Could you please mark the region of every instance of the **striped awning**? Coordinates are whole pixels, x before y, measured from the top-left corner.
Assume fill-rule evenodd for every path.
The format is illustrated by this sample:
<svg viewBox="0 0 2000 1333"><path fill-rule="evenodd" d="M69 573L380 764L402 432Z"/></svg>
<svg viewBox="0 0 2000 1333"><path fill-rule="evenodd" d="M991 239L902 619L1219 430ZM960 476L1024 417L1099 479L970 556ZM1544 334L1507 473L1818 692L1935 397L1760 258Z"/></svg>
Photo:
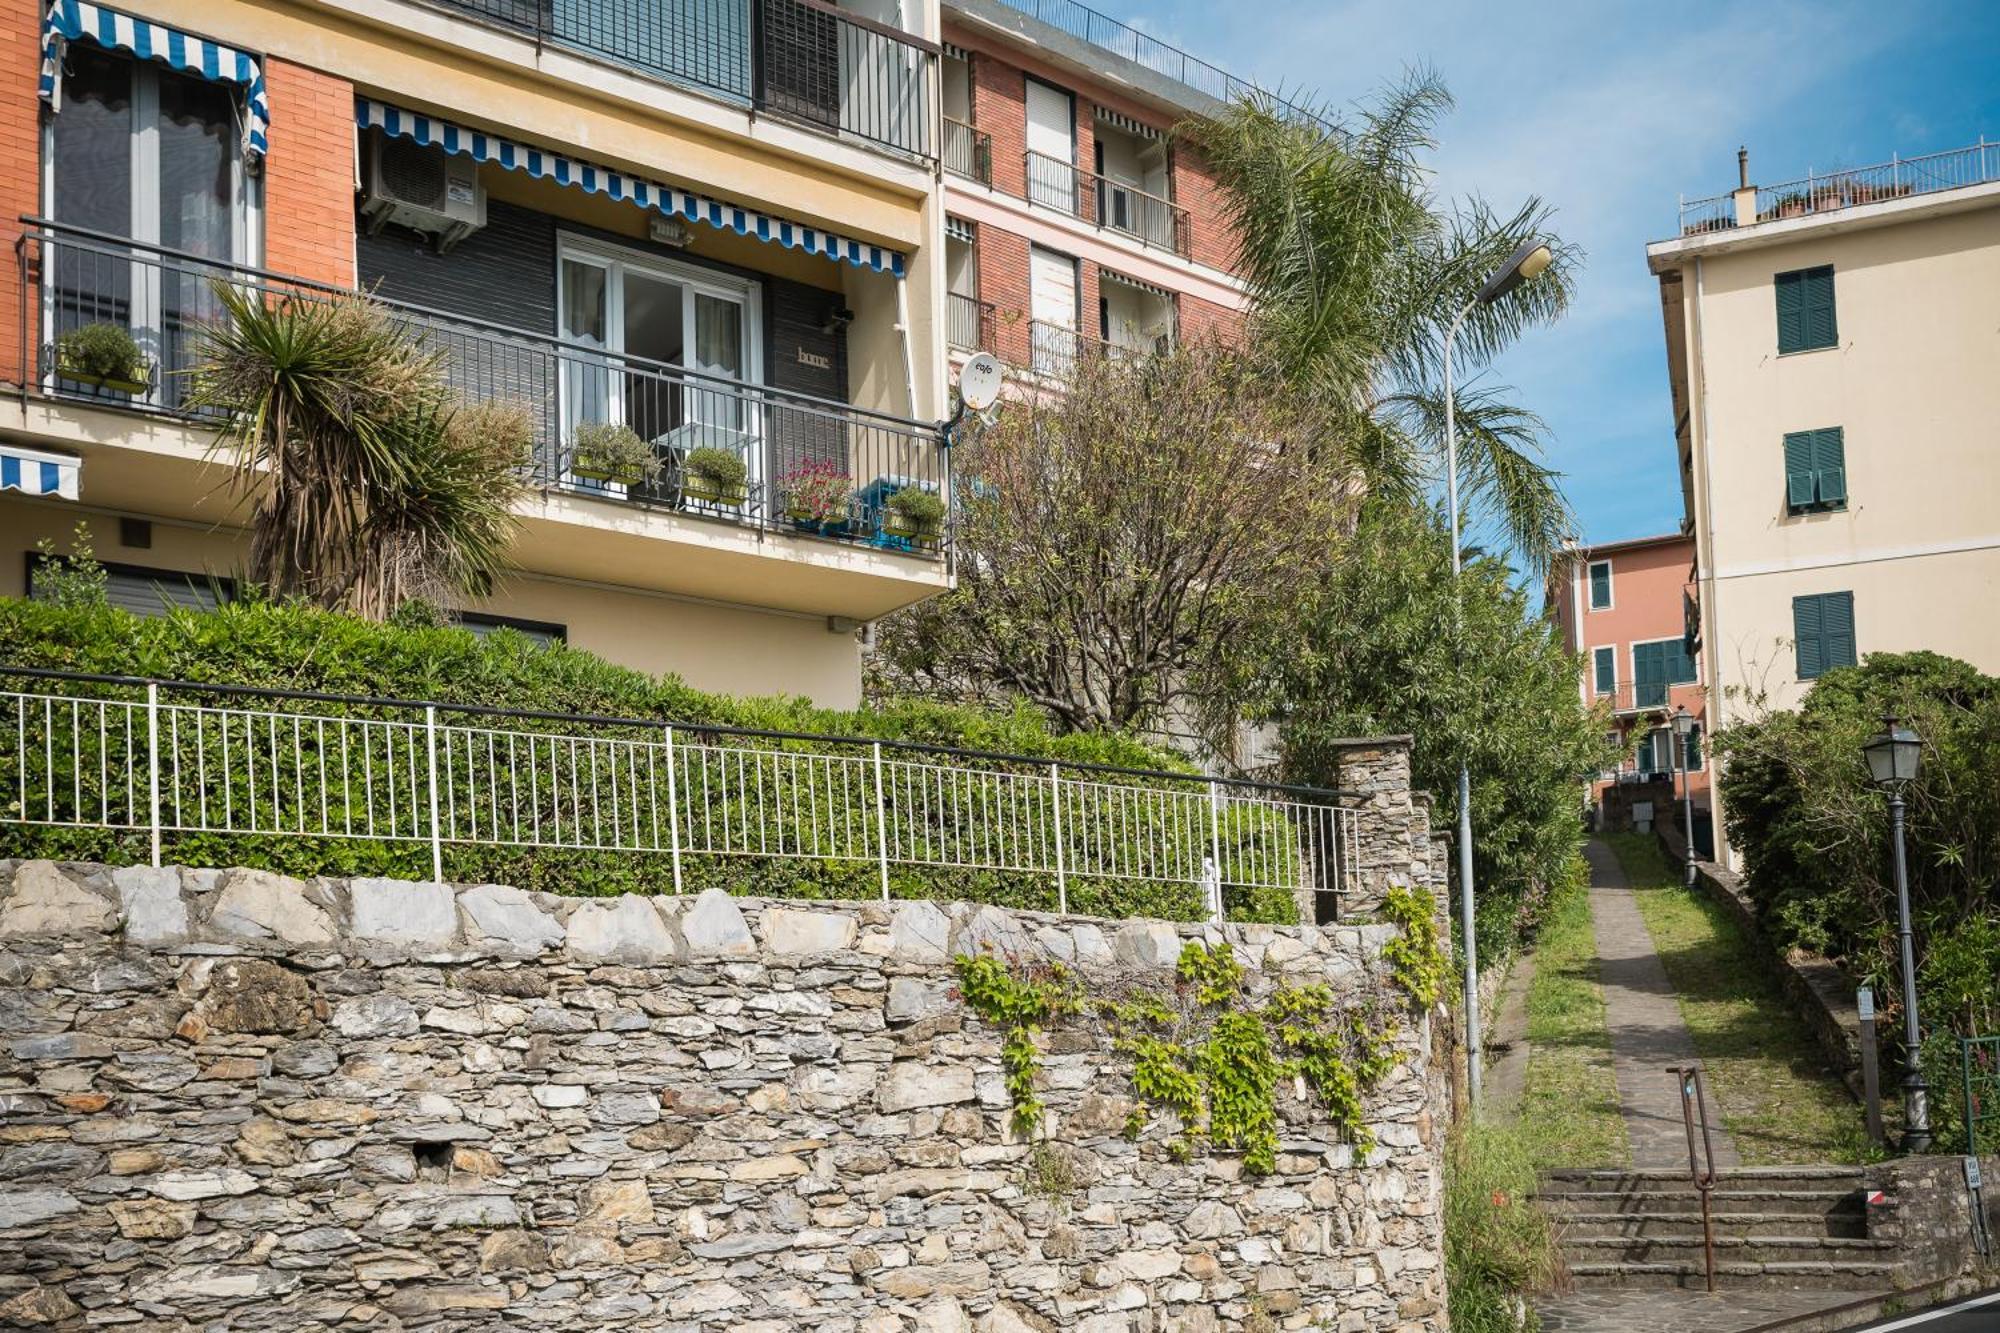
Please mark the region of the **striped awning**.
<svg viewBox="0 0 2000 1333"><path fill-rule="evenodd" d="M972 52L947 40L940 43L943 52L946 57L958 59L964 61L969 61L972 56Z"/></svg>
<svg viewBox="0 0 2000 1333"><path fill-rule="evenodd" d="M1094 107L1096 119L1110 124L1132 135L1149 140L1157 140L1163 138L1163 131L1124 114L1103 106L1099 105Z"/></svg>
<svg viewBox="0 0 2000 1333"><path fill-rule="evenodd" d="M141 58L161 60L178 70L214 81L240 85L245 94L244 139L246 152L260 156L268 150L269 106L261 66L256 59L234 48L85 0L52 0L44 20L39 95L60 110L62 48L67 41L87 40L110 49L128 51Z"/></svg>
<svg viewBox="0 0 2000 1333"><path fill-rule="evenodd" d="M948 239L956 240L966 243L976 243L976 233L974 225L970 222L955 216L947 215L945 221L945 232Z"/></svg>
<svg viewBox="0 0 2000 1333"><path fill-rule="evenodd" d="M1100 281L1109 281L1172 302L1176 299L1174 293L1165 288L1107 268L1099 268Z"/></svg>
<svg viewBox="0 0 2000 1333"><path fill-rule="evenodd" d="M627 174L618 170L524 144L367 98L356 98L357 124L503 167L677 217L733 231L746 236L901 277L905 274L905 256L899 252Z"/></svg>
<svg viewBox="0 0 2000 1333"><path fill-rule="evenodd" d="M0 490L16 490L32 496L53 496L74 501L79 498L80 459L75 456L56 454L0 442Z"/></svg>

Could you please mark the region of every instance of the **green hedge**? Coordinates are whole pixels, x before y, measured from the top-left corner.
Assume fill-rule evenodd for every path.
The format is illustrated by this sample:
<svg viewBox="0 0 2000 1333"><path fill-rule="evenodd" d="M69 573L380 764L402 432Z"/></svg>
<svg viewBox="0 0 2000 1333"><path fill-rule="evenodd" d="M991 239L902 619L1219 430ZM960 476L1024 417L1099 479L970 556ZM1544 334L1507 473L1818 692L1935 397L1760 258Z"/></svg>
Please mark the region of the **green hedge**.
<svg viewBox="0 0 2000 1333"><path fill-rule="evenodd" d="M1191 773L1181 758L1123 736L1054 735L1032 710L982 711L918 701L855 711L827 710L797 698L731 699L613 665L588 653L503 631L482 638L457 628L369 622L293 604L236 603L214 612L140 618L112 608L66 609L0 598L0 665L675 722L684 744L700 744L699 726L728 726L935 745L1084 763ZM247 734L183 711L161 743L164 765L180 764L180 797L260 810L264 827L287 827L287 812L329 810L332 824L389 818L386 783L321 777L337 751L374 745L372 771L416 761L413 732L384 741L388 723L415 720L407 711L266 701L248 706L302 712L301 724L256 731L257 759L245 769ZM397 841L289 834L167 833L163 856L179 864L257 866L297 874L430 876L428 827L402 803ZM845 848L872 846L873 784L825 784L820 802L802 810L781 759L713 770L712 789L682 793L687 818L739 829L754 809L779 846L810 849L825 841L828 821L846 821ZM1199 917L1197 888L1144 878L1155 858L1183 865L1206 845L1206 823L1136 826L1111 798L1087 819L1122 874L1070 876L1069 909L1103 916ZM101 802L138 817L127 775L144 742L112 730L102 741L88 718L73 737L61 708L44 717L10 707L0 719L0 769L30 764L33 777L94 810ZM447 879L503 882L573 894L672 891L672 863L665 853L447 843L443 855ZM881 892L874 860L682 854L683 887L785 897L868 898ZM938 779L957 782L957 800L930 815L926 833L964 848L963 861L1005 860L1008 815L1033 798L1031 788L960 769ZM18 772L0 772L0 855L135 862L147 856L146 834L21 824ZM615 771L658 760L659 730L640 726L586 729L605 742L601 767L577 758L565 781L529 791L529 813L545 820L596 788L598 809L621 793ZM1054 909L1052 877L968 868L892 867L891 894ZM447 745L445 819L490 818L501 803L481 741ZM1237 809L1222 822L1225 870L1280 856L1293 836L1281 815ZM1230 893L1226 907L1239 920L1293 920L1289 889ZM866 755L868 747L714 737L716 743L780 754ZM446 716L440 722L519 730L528 749L577 726ZM31 693L77 693L11 677L0 688ZM54 775L39 758L53 730L59 742ZM135 701L137 690L104 686L82 692ZM279 757L280 790L273 794L265 744ZM1190 791L1171 779L1112 781ZM188 693L167 702L217 704L215 697ZM572 763L550 746L551 763Z"/></svg>

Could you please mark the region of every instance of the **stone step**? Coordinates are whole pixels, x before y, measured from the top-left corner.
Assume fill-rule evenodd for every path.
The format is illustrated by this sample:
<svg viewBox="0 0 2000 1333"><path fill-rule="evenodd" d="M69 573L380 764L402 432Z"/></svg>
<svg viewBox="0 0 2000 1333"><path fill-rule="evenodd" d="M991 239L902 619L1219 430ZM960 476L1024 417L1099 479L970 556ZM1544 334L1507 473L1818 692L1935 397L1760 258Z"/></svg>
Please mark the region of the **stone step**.
<svg viewBox="0 0 2000 1333"><path fill-rule="evenodd" d="M1545 1171L1540 1177L1544 1191L1630 1193L1693 1188L1686 1168L1570 1168ZM1865 1168L1835 1165L1803 1165L1729 1168L1717 1171L1717 1188L1801 1190L1859 1190L1867 1183Z"/></svg>
<svg viewBox="0 0 2000 1333"><path fill-rule="evenodd" d="M1715 1211L1711 1216L1717 1234L1750 1237L1823 1236L1865 1238L1866 1220L1860 1211ZM1656 1237L1700 1235L1701 1222L1698 1208L1650 1211L1566 1212L1557 1218L1562 1237Z"/></svg>
<svg viewBox="0 0 2000 1333"><path fill-rule="evenodd" d="M1574 1214L1700 1212L1700 1192L1684 1184L1680 1189L1648 1189L1640 1191L1544 1190L1537 1196L1544 1209L1559 1219ZM1743 1188L1725 1184L1711 1192L1711 1206L1718 1212L1796 1213L1839 1214L1859 1219L1863 1211L1860 1189L1813 1189Z"/></svg>
<svg viewBox="0 0 2000 1333"><path fill-rule="evenodd" d="M1717 1262L1717 1288L1780 1288L1872 1291L1890 1287L1899 1269L1895 1263L1869 1261L1822 1262ZM1691 1262L1674 1261L1631 1263L1589 1261L1569 1264L1569 1276L1578 1287L1658 1287L1700 1289L1705 1285L1705 1269L1699 1255Z"/></svg>
<svg viewBox="0 0 2000 1333"><path fill-rule="evenodd" d="M1748 1237L1717 1234L1714 1243L1718 1261L1764 1264L1777 1263L1836 1263L1859 1261L1889 1260L1896 1248L1893 1242L1860 1238L1815 1236L1811 1235ZM1612 1262L1641 1265L1660 1262L1702 1262L1704 1239L1697 1230L1691 1234L1643 1237L1559 1237L1560 1248L1573 1265Z"/></svg>

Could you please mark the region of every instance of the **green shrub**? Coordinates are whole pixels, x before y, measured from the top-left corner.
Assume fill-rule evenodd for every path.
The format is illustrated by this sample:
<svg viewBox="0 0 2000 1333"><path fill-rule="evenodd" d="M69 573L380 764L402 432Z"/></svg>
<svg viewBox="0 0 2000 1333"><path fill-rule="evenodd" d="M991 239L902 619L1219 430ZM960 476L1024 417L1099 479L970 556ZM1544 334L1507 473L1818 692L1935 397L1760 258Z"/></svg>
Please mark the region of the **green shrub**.
<svg viewBox="0 0 2000 1333"><path fill-rule="evenodd" d="M747 465L741 454L717 446L709 445L696 448L688 454L685 465L687 473L705 480L725 491L741 487L747 479Z"/></svg>
<svg viewBox="0 0 2000 1333"><path fill-rule="evenodd" d="M1451 1326L1455 1333L1509 1333L1536 1327L1532 1312L1525 1311L1524 1296L1550 1287L1560 1266L1550 1225L1533 1198L1536 1182L1531 1156L1518 1125L1467 1118L1454 1126L1448 1138L1444 1204L1445 1250Z"/></svg>
<svg viewBox="0 0 2000 1333"><path fill-rule="evenodd" d="M82 326L59 334L56 341L59 364L63 370L103 379L142 382L147 378L147 361L130 332L120 325L99 322Z"/></svg>
<svg viewBox="0 0 2000 1333"><path fill-rule="evenodd" d="M573 436L573 471L581 475L635 483L649 483L657 478L661 465L652 447L624 423L586 422L576 426Z"/></svg>
<svg viewBox="0 0 2000 1333"><path fill-rule="evenodd" d="M892 493L887 502L887 508L921 528L933 528L942 524L946 513L946 506L941 496L923 487L907 486Z"/></svg>
<svg viewBox="0 0 2000 1333"><path fill-rule="evenodd" d="M1743 856L1749 890L1778 941L1832 956L1873 987L1887 1011L1881 1029L1897 1061L1901 986L1888 802L1871 784L1861 748L1893 711L1923 739L1922 770L1907 790L1907 858L1923 1023L1938 1039L1926 1042L1925 1062L1956 1069L1955 1035L2000 1032L2000 821L2000 680L1955 659L1919 652L1870 655L1862 665L1829 672L1818 680L1797 711L1777 712L1719 734L1724 810L1730 839ZM1938 1103L1957 1095L1956 1073L1932 1092Z"/></svg>
<svg viewBox="0 0 2000 1333"><path fill-rule="evenodd" d="M658 745L658 723L674 722L684 743L866 757L874 739L1028 756L1034 763L1014 767L1040 781L1052 760L1188 773L1180 758L1119 735L1056 735L1025 705L1002 713L916 701L856 711L823 709L797 698L730 699L613 665L590 654L500 630L489 637L426 625L416 613L384 625L297 604L238 602L216 611L141 618L106 607L70 609L0 598L0 664L644 720L631 727L588 728L589 735ZM777 764L750 762L717 776L690 817L739 828L752 814L782 855L682 855L683 887L792 897L868 899L881 892L874 859L812 859L828 828L872 829L872 785L822 782L824 805L802 806ZM1051 910L1057 903L1053 877L980 867L1008 864L1024 806L1047 797L1037 784L1011 784L944 757L891 751L887 757L936 767L892 769L887 799L927 810L933 848L957 848L950 867L891 866L891 893ZM1090 833L1091 846L1072 848L1069 907L1084 914L1192 919L1202 914L1200 887L1147 879L1200 863L1211 836L1206 820L1138 822L1117 791L1065 786L1065 827ZM164 855L181 864L259 866L293 873L429 877L428 841L168 832ZM446 843L445 875L459 882L495 881L567 893L670 892L673 868L667 854ZM317 786L313 765L341 742L315 734L317 716L409 722L409 711L285 702L261 707L307 714L300 731L269 740L307 755L304 806L328 802L331 820L386 816L383 793ZM0 855L134 862L146 856L146 834L0 823ZM1217 828L1226 879L1274 864L1296 836L1281 812L1233 806ZM1226 893L1226 909L1237 919L1291 921L1296 915L1289 884ZM126 781L113 754L90 751L70 780L90 800ZM465 810L479 758L459 747L442 756L446 808ZM860 746L699 735L703 725L858 737ZM184 764L224 772L219 737L179 740ZM0 803L17 801L19 745L0 743ZM213 800L271 802L273 794L211 777ZM473 721L526 734L586 731L556 723ZM1201 789L1162 777L1106 780L1187 792ZM953 782L957 798L947 806L930 793ZM105 687L99 692L130 699L134 690ZM606 797L617 775L600 774Z"/></svg>

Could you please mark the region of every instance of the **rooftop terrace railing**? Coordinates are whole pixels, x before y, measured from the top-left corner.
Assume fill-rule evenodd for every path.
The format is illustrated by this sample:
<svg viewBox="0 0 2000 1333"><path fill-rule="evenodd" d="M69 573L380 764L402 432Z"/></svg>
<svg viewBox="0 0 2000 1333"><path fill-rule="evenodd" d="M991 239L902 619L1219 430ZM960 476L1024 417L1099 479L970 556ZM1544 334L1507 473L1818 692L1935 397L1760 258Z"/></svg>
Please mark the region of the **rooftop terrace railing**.
<svg viewBox="0 0 2000 1333"><path fill-rule="evenodd" d="M468 400L517 403L531 416L535 445L528 471L534 484L622 504L670 510L720 523L796 533L924 556L949 551L948 529L910 532L886 504L895 491L911 487L949 495L949 458L932 426L808 395L729 379L405 303L381 301L402 324L443 356L451 384ZM337 298L343 289L29 218L19 244L21 382L47 394L99 405L187 417L200 414L187 400L203 327L225 314L213 286L218 282L274 300ZM152 367L146 383L122 389L89 382L61 363L58 340L73 330L104 322L130 332ZM572 442L584 422L623 423L654 445L657 473L631 482L583 477ZM750 479L739 496L711 495L684 472L687 456L706 445L742 456ZM853 484L845 511L791 515L790 483L830 469Z"/></svg>
<svg viewBox="0 0 2000 1333"><path fill-rule="evenodd" d="M433 4L533 35L536 40L569 48L661 80L695 88L772 113L929 161L938 153L937 47L924 39L816 0L447 0L432 0Z"/></svg>
<svg viewBox="0 0 2000 1333"><path fill-rule="evenodd" d="M275 856L297 873L416 872L492 875L527 854L552 854L579 883L617 882L680 892L716 885L808 883L818 896L961 897L1060 912L1212 919L1284 905L1334 920L1358 871L1355 802L1338 792L859 738L0 667L0 856L50 854L34 840L61 834L66 855L147 857L155 866L183 857Z"/></svg>
<svg viewBox="0 0 2000 1333"><path fill-rule="evenodd" d="M2000 181L2000 144L1982 139L1977 144L1963 148L1826 173L1812 173L1795 180L1756 187L1755 221L1759 223L1826 213L1890 199L1926 194ZM1739 225L1731 193L1681 203L1679 221L1682 236L1731 229Z"/></svg>

